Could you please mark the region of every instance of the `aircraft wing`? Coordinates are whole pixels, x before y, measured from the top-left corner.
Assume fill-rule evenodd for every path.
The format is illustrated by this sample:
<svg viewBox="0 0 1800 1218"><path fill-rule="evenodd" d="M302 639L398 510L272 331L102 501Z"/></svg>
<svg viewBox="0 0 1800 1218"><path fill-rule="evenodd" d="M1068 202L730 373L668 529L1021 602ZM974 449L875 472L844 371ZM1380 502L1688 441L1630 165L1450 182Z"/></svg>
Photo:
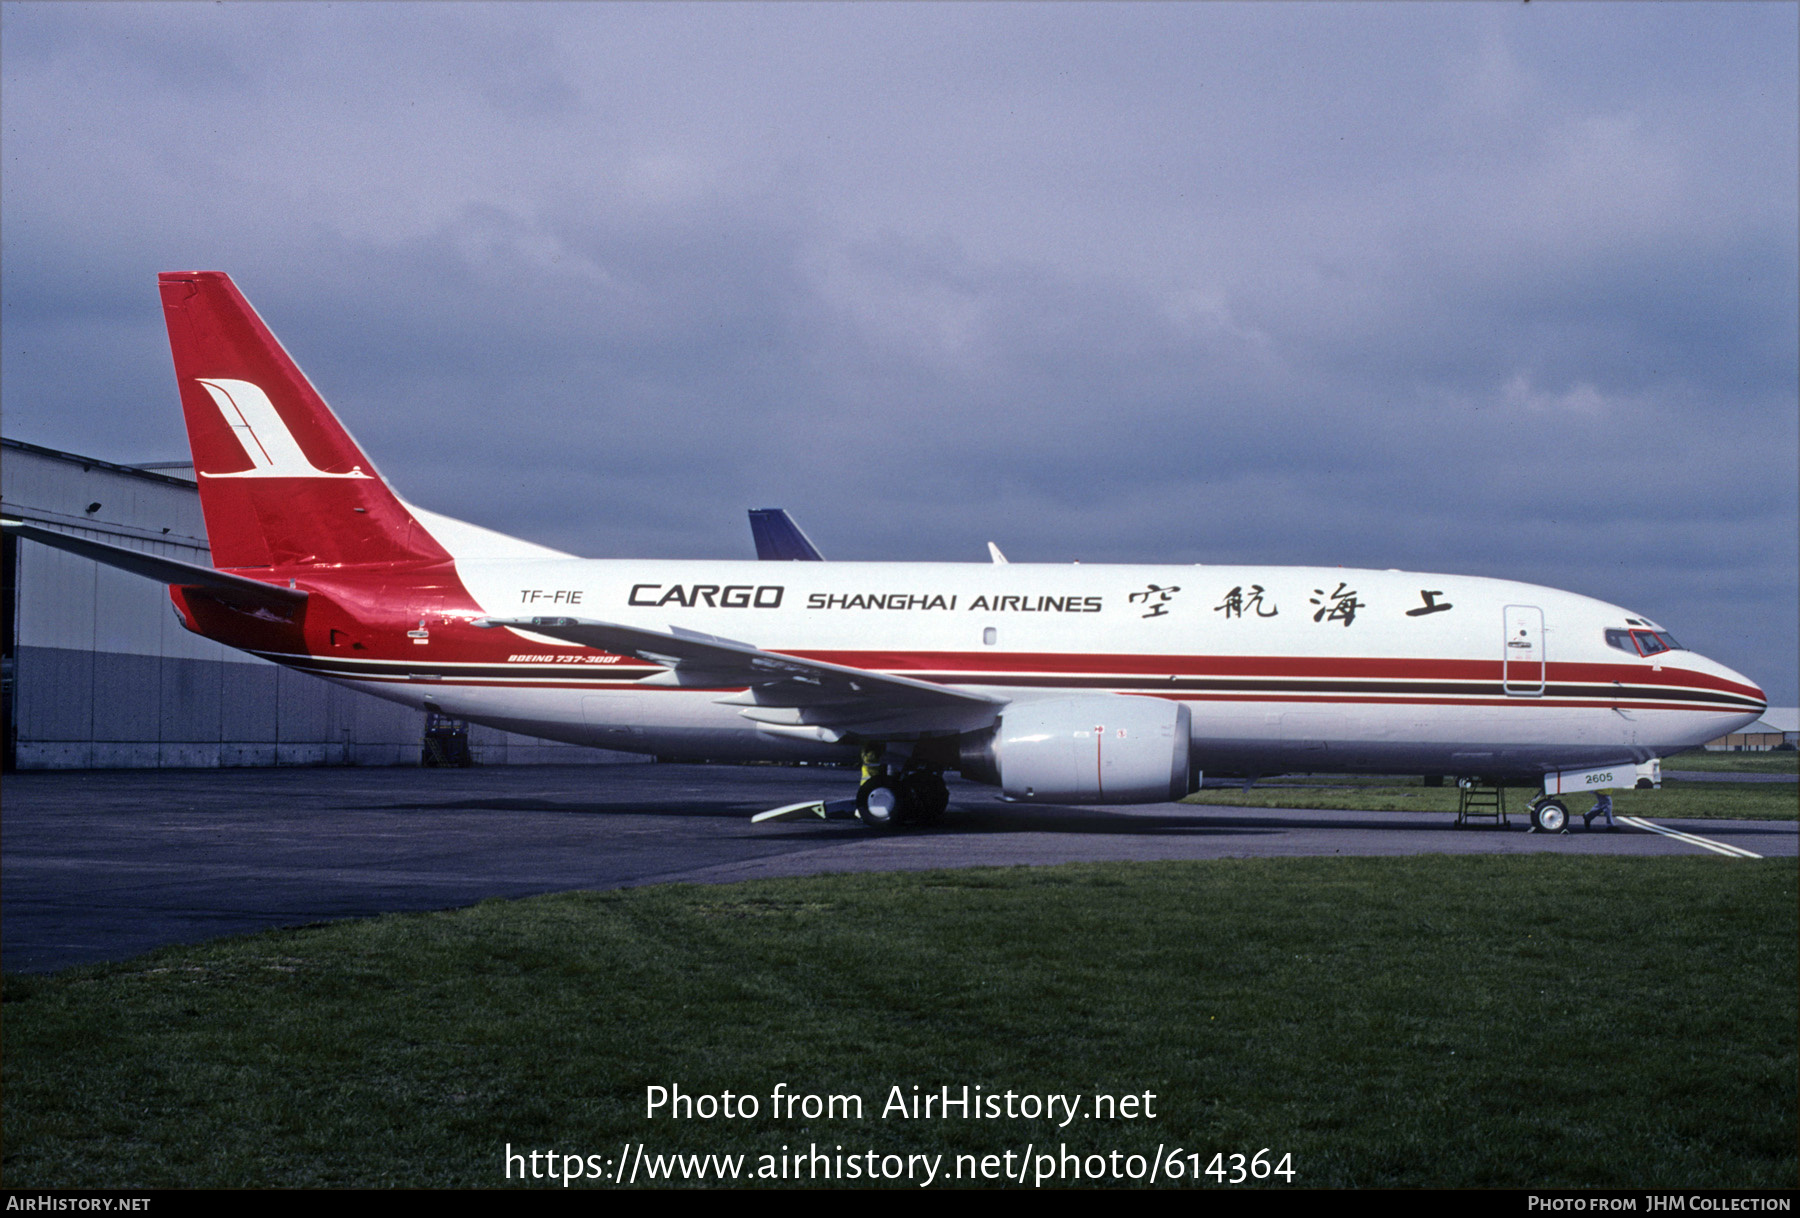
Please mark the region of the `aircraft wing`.
<svg viewBox="0 0 1800 1218"><path fill-rule="evenodd" d="M174 586L200 589L216 599L250 608L270 608L289 611L308 600L308 593L157 555L76 536L7 518L3 523L3 531Z"/></svg>
<svg viewBox="0 0 1800 1218"><path fill-rule="evenodd" d="M745 643L678 628L666 632L591 620L563 617L481 618L476 625L506 628L663 665L669 670L642 683L708 687L745 687L717 701L744 708L739 713L778 732L784 729L830 739L878 733L888 739L971 731L992 724L1005 703L1003 699L893 675L764 650Z"/></svg>

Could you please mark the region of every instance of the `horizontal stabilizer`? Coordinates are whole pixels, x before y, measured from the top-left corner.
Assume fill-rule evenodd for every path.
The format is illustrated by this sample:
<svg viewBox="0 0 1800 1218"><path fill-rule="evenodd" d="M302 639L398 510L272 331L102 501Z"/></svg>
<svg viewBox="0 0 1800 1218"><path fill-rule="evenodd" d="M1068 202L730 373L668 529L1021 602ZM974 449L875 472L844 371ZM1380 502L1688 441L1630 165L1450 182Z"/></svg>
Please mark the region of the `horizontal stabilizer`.
<svg viewBox="0 0 1800 1218"><path fill-rule="evenodd" d="M173 586L204 589L211 596L231 604L289 610L306 601L308 592L286 588L202 566L76 536L14 520L1 521L6 532Z"/></svg>

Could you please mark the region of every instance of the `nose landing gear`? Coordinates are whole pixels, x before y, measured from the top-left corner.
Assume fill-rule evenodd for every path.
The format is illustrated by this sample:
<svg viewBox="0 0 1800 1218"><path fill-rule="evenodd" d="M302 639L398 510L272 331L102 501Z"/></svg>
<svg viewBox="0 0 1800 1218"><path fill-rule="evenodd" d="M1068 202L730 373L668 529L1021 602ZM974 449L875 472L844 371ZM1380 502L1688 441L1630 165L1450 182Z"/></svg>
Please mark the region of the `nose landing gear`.
<svg viewBox="0 0 1800 1218"><path fill-rule="evenodd" d="M1569 812L1566 806L1558 800L1550 798L1540 798L1530 806L1530 817L1533 831L1549 833L1564 833L1568 831Z"/></svg>

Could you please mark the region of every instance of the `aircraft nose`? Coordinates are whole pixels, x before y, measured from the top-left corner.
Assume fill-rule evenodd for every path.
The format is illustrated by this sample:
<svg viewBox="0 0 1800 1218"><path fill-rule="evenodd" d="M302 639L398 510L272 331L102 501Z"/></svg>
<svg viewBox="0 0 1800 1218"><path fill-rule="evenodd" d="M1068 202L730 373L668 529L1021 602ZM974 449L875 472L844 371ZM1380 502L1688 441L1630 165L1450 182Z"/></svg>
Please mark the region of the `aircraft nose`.
<svg viewBox="0 0 1800 1218"><path fill-rule="evenodd" d="M1693 668L1731 687L1731 692L1755 701L1758 705L1754 709L1758 716L1767 709L1768 702L1766 692L1755 681L1719 662L1695 653L1688 653ZM1746 707L1746 712L1753 708Z"/></svg>

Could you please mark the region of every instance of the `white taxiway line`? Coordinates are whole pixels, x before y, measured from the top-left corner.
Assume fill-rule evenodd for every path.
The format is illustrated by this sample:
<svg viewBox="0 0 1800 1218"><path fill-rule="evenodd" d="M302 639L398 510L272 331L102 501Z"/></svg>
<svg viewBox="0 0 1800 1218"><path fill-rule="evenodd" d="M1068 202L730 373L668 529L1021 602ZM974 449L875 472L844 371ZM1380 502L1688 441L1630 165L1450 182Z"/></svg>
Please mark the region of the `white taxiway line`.
<svg viewBox="0 0 1800 1218"><path fill-rule="evenodd" d="M1621 815L1618 819L1623 823L1652 832L1666 836L1722 854L1733 857L1754 859L1764 857L1750 851L1731 845L1663 827L1637 817Z"/></svg>

